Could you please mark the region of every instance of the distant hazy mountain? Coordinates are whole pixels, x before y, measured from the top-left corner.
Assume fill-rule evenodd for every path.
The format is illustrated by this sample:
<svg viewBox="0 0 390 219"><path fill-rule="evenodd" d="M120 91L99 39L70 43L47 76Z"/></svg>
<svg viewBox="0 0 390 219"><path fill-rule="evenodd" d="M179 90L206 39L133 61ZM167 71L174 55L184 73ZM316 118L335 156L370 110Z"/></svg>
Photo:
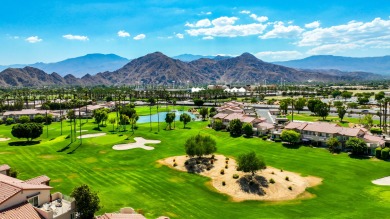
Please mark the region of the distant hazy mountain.
<svg viewBox="0 0 390 219"><path fill-rule="evenodd" d="M304 70L296 69L264 62L251 54L245 53L236 57L219 60L204 58L189 62L185 62L171 58L159 52L155 52L138 58L133 60L117 70L99 73L95 75L87 74L81 78L77 78L70 74L63 77L56 73L48 74L41 70L33 67L17 68L8 68L0 73L0 87L10 87L14 86L21 87L41 86L45 85L54 86L64 86L85 85L89 86L104 85L123 85L148 84L171 85L174 83L177 85L196 84L231 83L261 83L265 80L269 83L278 83L282 78L287 82L327 82L356 81L382 79L384 76L361 72L342 72L334 70Z"/></svg>
<svg viewBox="0 0 390 219"><path fill-rule="evenodd" d="M273 62L276 64L294 68L307 69L336 69L342 71L354 72L358 71L363 72L369 72L381 74L390 74L390 56L376 57L366 57L360 58L346 57L326 55L320 55L318 56L313 56L298 60L294 60L281 62Z"/></svg>
<svg viewBox="0 0 390 219"><path fill-rule="evenodd" d="M180 55L172 57L173 59L177 59L184 62L189 62L204 58L217 60L221 60L231 58L230 56L223 56L217 55L219 56L209 56L197 55L187 54L184 54Z"/></svg>
<svg viewBox="0 0 390 219"><path fill-rule="evenodd" d="M21 64L17 65L5 66L0 66L0 71L5 69L9 67L14 68L22 68L26 66L37 68L49 73L55 72L62 76L69 74L71 74L76 77L81 77L87 74L91 74L93 75L99 72L112 71L116 70L122 67L130 61L125 58L118 56L114 54L89 54L84 56L73 58L67 59L59 62L51 63L39 63L23 65Z"/></svg>

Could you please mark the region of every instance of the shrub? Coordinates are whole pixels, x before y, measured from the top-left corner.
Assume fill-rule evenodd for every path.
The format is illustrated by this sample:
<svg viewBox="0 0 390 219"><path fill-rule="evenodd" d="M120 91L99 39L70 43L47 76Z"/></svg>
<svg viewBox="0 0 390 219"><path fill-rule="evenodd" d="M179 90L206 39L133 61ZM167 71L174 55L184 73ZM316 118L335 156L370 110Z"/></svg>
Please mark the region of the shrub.
<svg viewBox="0 0 390 219"><path fill-rule="evenodd" d="M211 159L210 162L212 164L214 164L214 159Z"/></svg>
<svg viewBox="0 0 390 219"><path fill-rule="evenodd" d="M13 169L10 169L9 175L14 178L17 178L18 175L18 171Z"/></svg>
<svg viewBox="0 0 390 219"><path fill-rule="evenodd" d="M187 161L186 160L184 164L187 165L190 163Z"/></svg>
<svg viewBox="0 0 390 219"><path fill-rule="evenodd" d="M224 169L221 169L220 174L223 175L224 175Z"/></svg>
<svg viewBox="0 0 390 219"><path fill-rule="evenodd" d="M6 125L10 125L15 123L14 119L9 117L9 118L6 119Z"/></svg>
<svg viewBox="0 0 390 219"><path fill-rule="evenodd" d="M271 174L275 174L273 171Z"/></svg>
<svg viewBox="0 0 390 219"><path fill-rule="evenodd" d="M280 172L283 172L283 169L281 169Z"/></svg>
<svg viewBox="0 0 390 219"><path fill-rule="evenodd" d="M269 138L267 136L263 136L262 139L263 140L267 140Z"/></svg>
<svg viewBox="0 0 390 219"><path fill-rule="evenodd" d="M222 181L222 186L225 186L226 184L226 182L224 181Z"/></svg>
<svg viewBox="0 0 390 219"><path fill-rule="evenodd" d="M285 178L286 181L289 181L289 177L287 175Z"/></svg>
<svg viewBox="0 0 390 219"><path fill-rule="evenodd" d="M173 167L176 167L177 165L176 161L173 165Z"/></svg>
<svg viewBox="0 0 390 219"><path fill-rule="evenodd" d="M278 137L274 139L274 142L281 142L281 139Z"/></svg>
<svg viewBox="0 0 390 219"><path fill-rule="evenodd" d="M236 179L240 178L239 177L239 175L237 174L233 174L233 178Z"/></svg>
<svg viewBox="0 0 390 219"><path fill-rule="evenodd" d="M225 160L229 160L228 156L227 158L226 156Z"/></svg>
<svg viewBox="0 0 390 219"><path fill-rule="evenodd" d="M228 169L228 165L225 165L225 169Z"/></svg>
<svg viewBox="0 0 390 219"><path fill-rule="evenodd" d="M272 178L268 181L272 184L276 183L274 182L276 181Z"/></svg>
<svg viewBox="0 0 390 219"><path fill-rule="evenodd" d="M226 160L225 163L228 164L228 160Z"/></svg>
<svg viewBox="0 0 390 219"><path fill-rule="evenodd" d="M379 159L381 158L381 154L382 148L381 147L377 147L375 151L375 157Z"/></svg>
<svg viewBox="0 0 390 219"><path fill-rule="evenodd" d="M378 135L382 134L382 130L378 127L374 127L370 129L370 132L374 134L380 134Z"/></svg>
<svg viewBox="0 0 390 219"><path fill-rule="evenodd" d="M290 186L287 188L290 190L292 190L292 187Z"/></svg>
<svg viewBox="0 0 390 219"><path fill-rule="evenodd" d="M381 153L381 157L383 160L387 160L389 157L390 148L387 147L387 148L382 149Z"/></svg>
<svg viewBox="0 0 390 219"><path fill-rule="evenodd" d="M28 116L20 116L19 119L19 123L23 123L22 124L30 122L30 117Z"/></svg>

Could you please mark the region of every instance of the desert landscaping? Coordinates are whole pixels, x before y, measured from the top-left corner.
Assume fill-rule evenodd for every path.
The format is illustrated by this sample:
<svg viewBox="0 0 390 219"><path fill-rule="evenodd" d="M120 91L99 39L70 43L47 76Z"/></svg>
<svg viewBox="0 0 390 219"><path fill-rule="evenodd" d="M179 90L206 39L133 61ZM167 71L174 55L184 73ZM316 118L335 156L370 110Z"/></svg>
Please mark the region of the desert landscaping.
<svg viewBox="0 0 390 219"><path fill-rule="evenodd" d="M227 158L222 155L215 155L214 157L212 167L208 166L204 168L189 168L191 161L196 162L194 158L190 158L187 156L176 156L157 161L158 162L180 171L189 172L195 172L207 177L211 178L211 185L221 193L229 195L232 201L258 200L273 201L279 201L290 200L298 198L309 198L314 196L306 191L306 188L316 186L322 184L322 179L314 176L303 177L296 173L274 168L269 166L264 170L257 172L255 179L260 182L260 187L256 188L250 185L249 180L250 174L239 171L236 170L236 161L232 158ZM238 178L233 178L233 174L237 174ZM224 174L221 174L221 170L223 170ZM199 167L201 165L194 165ZM272 179L274 183L271 183Z"/></svg>

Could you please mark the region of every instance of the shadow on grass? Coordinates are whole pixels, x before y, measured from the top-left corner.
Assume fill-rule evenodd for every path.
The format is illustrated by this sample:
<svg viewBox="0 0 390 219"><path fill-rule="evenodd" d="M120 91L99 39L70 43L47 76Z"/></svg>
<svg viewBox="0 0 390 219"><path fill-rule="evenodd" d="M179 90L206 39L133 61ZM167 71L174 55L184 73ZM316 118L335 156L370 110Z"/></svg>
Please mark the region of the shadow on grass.
<svg viewBox="0 0 390 219"><path fill-rule="evenodd" d="M191 129L191 127L184 127L186 128L182 128L185 129Z"/></svg>
<svg viewBox="0 0 390 219"><path fill-rule="evenodd" d="M76 148L66 154L74 154L77 149L81 146L81 142Z"/></svg>
<svg viewBox="0 0 390 219"><path fill-rule="evenodd" d="M282 144L285 148L292 149L298 149L302 146L299 144L294 144L286 143L282 143Z"/></svg>
<svg viewBox="0 0 390 219"><path fill-rule="evenodd" d="M364 160L370 159L370 157L366 155L360 155L352 154L347 155L351 158L355 159Z"/></svg>
<svg viewBox="0 0 390 219"><path fill-rule="evenodd" d="M99 128L101 127L96 127L94 128L93 129L93 130L98 131L103 131Z"/></svg>
<svg viewBox="0 0 390 219"><path fill-rule="evenodd" d="M62 152L70 148L70 145L73 143L69 143L68 145L57 151L58 152Z"/></svg>
<svg viewBox="0 0 390 219"><path fill-rule="evenodd" d="M40 141L19 141L15 142L11 142L7 144L10 146L29 146L36 145L40 143Z"/></svg>
<svg viewBox="0 0 390 219"><path fill-rule="evenodd" d="M189 158L185 163L185 168L186 168L188 173L199 173L203 172L207 170L207 171L214 167L213 163L211 160L211 158ZM217 159L212 159L215 160Z"/></svg>
<svg viewBox="0 0 390 219"><path fill-rule="evenodd" d="M260 195L265 195L266 193L263 188L267 188L268 186L268 182L266 178L265 177L256 175L252 177L252 175L246 175L237 180L238 184L239 183L241 190L248 193Z"/></svg>

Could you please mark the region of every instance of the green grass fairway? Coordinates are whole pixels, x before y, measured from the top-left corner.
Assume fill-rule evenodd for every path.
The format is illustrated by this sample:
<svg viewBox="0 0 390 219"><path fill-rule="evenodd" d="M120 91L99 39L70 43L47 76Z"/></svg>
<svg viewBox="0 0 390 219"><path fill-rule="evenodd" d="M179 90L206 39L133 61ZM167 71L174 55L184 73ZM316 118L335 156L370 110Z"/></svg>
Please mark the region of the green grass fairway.
<svg viewBox="0 0 390 219"><path fill-rule="evenodd" d="M182 129L182 123L176 122L176 130L157 132L157 123L153 124L151 132L149 123L140 124L134 135L130 132L111 133L112 126L102 127L102 132L107 132L106 136L96 138L84 139L81 146L76 143L69 145L69 139L65 139L69 132L69 126L64 127L64 133L60 137L58 122L49 126L49 139L45 132L40 139L42 144L30 146L11 146L7 144L17 139L0 143L0 163L6 163L20 172L19 178L26 179L44 174L50 177L54 191L59 191L69 195L73 188L83 183L88 184L93 190L98 191L102 207L98 214L117 211L122 207L128 206L143 210L147 219L163 215L173 218L323 218L388 218L390 210L390 187L373 185L371 180L390 175L390 162L380 161L373 159L354 159L345 154L332 155L327 150L304 147L297 149L284 148L280 143L267 142L257 138L248 139L241 137L232 139L227 132L218 132L207 128L207 122L190 122L187 129ZM253 150L265 158L267 165L307 175L312 175L323 178L323 184L307 190L317 196L313 199L276 202L247 201L238 203L230 202L227 196L220 194L209 188L209 179L201 176L180 172L158 164L156 161L163 158L184 154L184 143L187 138L198 133L213 135L217 142L218 153L234 157L242 153ZM156 149L149 151L138 149L123 151L114 151L111 147L115 144L133 141L134 137L161 140L160 144L151 145ZM12 137L10 133L11 126L0 125L0 137ZM97 126L90 120L80 128L89 131L82 134L98 132L91 130ZM164 123L159 127L165 127Z"/></svg>
<svg viewBox="0 0 390 219"><path fill-rule="evenodd" d="M302 121L315 122L319 121L320 122L331 122L339 124L339 125L344 127L348 127L349 123L358 124L360 124L359 118L355 118L347 117L347 113L346 115L343 119L343 122L340 122L340 119L336 116L330 116L326 117L326 121L322 120L322 117L311 115L306 113L302 113L298 114L295 112L294 113L294 120ZM379 125L379 120L373 120L373 124ZM287 117L291 122L292 117L290 113Z"/></svg>

